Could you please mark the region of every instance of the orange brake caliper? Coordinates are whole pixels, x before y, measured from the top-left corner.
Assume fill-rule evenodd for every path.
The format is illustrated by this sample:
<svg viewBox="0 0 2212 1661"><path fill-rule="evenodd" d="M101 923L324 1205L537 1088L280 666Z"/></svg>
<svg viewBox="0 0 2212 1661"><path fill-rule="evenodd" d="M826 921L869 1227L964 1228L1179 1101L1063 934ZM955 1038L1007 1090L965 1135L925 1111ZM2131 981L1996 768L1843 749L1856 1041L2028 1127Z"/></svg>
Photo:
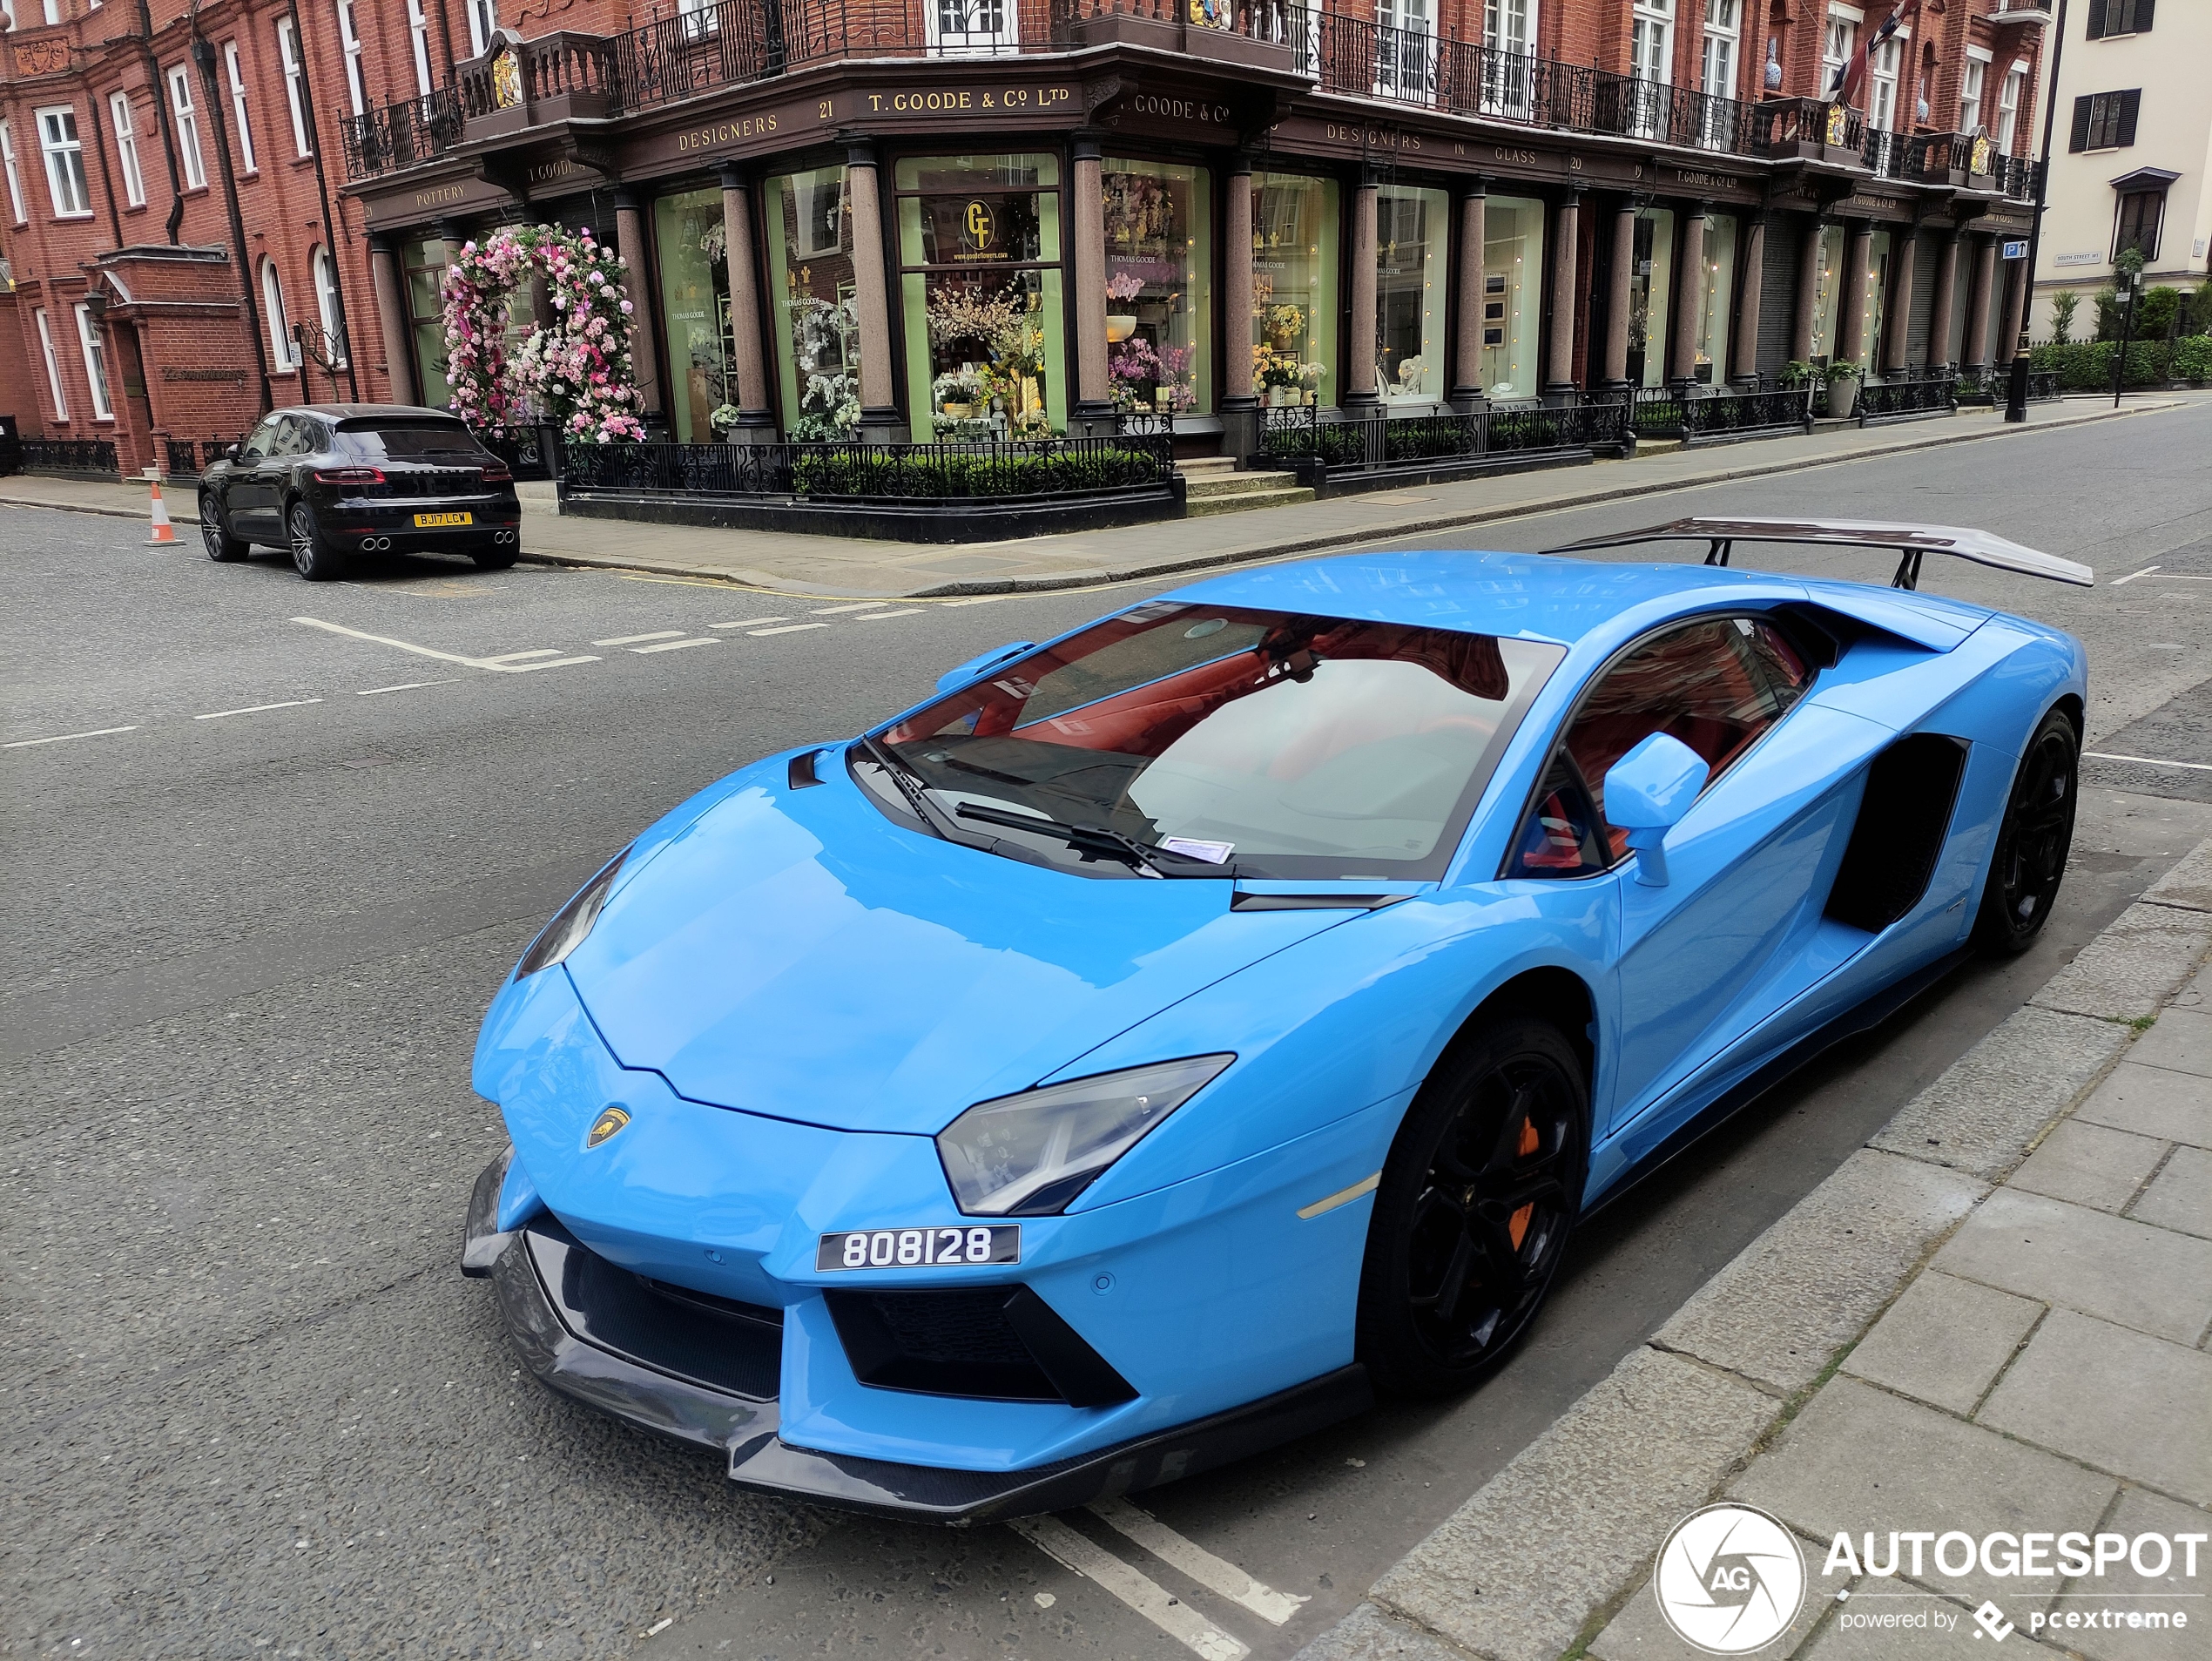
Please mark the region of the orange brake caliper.
<svg viewBox="0 0 2212 1661"><path fill-rule="evenodd" d="M1534 1210L1534 1203L1530 1202L1517 1209L1508 1219L1508 1237L1514 1249L1518 1250L1525 1238ZM1517 1156L1524 1158L1538 1151L1541 1145L1539 1134L1531 1119L1524 1118L1516 1151Z"/></svg>

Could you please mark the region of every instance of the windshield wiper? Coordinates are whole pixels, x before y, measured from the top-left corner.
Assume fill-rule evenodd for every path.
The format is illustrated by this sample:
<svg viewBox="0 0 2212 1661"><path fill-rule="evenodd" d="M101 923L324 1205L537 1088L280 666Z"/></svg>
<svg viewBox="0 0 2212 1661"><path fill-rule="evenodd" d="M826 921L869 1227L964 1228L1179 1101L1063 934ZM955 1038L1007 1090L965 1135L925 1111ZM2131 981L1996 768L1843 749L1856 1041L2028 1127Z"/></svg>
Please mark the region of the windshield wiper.
<svg viewBox="0 0 2212 1661"><path fill-rule="evenodd" d="M927 780L873 735L864 735L858 742L869 759L887 773L924 826L944 840L965 843L967 840L927 797Z"/></svg>
<svg viewBox="0 0 2212 1661"><path fill-rule="evenodd" d="M961 802L954 810L958 816L1007 827L1056 836L1086 858L1107 857L1121 860L1144 875L1154 877L1234 876L1231 867L1195 861L1190 863L1202 868L1184 868L1181 857L1109 828L1070 823L1035 814L991 807L971 802Z"/></svg>

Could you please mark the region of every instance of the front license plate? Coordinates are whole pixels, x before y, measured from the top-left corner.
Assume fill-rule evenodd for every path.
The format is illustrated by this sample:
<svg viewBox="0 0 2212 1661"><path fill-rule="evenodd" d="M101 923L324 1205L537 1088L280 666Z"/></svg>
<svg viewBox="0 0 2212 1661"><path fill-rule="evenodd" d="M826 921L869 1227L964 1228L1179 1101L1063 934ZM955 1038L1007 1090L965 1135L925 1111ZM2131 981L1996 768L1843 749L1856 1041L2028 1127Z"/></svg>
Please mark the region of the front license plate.
<svg viewBox="0 0 2212 1661"><path fill-rule="evenodd" d="M465 512L418 513L413 516L414 525L418 528L439 528L471 525L473 522L472 513Z"/></svg>
<svg viewBox="0 0 2212 1661"><path fill-rule="evenodd" d="M1018 1263L1021 1259L1020 1225L946 1225L942 1226L823 1232L818 1239L817 1272L917 1266L967 1267Z"/></svg>

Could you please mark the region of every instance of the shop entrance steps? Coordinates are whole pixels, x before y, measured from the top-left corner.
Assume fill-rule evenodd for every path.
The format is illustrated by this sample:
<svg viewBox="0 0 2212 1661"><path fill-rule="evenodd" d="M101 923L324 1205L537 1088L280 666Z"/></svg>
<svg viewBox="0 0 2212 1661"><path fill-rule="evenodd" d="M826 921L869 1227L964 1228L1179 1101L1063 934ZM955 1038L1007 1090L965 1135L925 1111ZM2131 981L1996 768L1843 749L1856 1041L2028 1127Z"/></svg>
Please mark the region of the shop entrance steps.
<svg viewBox="0 0 2212 1661"><path fill-rule="evenodd" d="M1266 507L1291 505L1313 500L1313 491L1295 483L1295 476L1288 472L1236 471L1233 457L1217 456L1189 459L1178 463L1177 470L1186 480L1186 510L1188 517L1203 517Z"/></svg>

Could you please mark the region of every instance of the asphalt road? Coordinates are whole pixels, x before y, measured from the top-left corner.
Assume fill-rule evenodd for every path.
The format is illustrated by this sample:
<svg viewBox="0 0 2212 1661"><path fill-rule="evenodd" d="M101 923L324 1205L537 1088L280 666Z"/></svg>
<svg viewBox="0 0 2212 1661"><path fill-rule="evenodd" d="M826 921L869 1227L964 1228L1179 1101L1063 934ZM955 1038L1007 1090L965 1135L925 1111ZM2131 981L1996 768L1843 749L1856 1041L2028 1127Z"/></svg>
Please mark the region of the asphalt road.
<svg viewBox="0 0 2212 1661"><path fill-rule="evenodd" d="M575 1656L646 1649L782 1660L814 1654L1186 1658L1191 1653L1096 1578L1077 1578L1013 1530L934 1531L842 1517L729 1491L717 1466L546 1395L515 1371L487 1288L455 1270L461 1207L502 1133L466 1083L469 1044L488 996L531 932L605 855L683 795L765 751L844 735L926 692L938 670L1007 638L1041 637L1147 591L844 608L619 574L417 563L310 587L272 559L214 567L191 548L149 551L128 522L15 509L0 513L6 592L0 1034L8 1065L0 1173L0 1306L11 1365L0 1374L0 1653L81 1656ZM2094 764L2067 886L2043 943L2017 963L1970 967L1764 1101L1588 1226L1534 1341L1483 1391L1446 1406L1391 1409L1143 1501L1174 1535L1145 1550L1097 1516L1067 1526L1258 1655L1286 1656L1352 1604L1366 1585L2212 826L2205 772L2147 763L2198 760L2212 658L2212 407L2032 436L1486 527L1484 545L1530 549L1688 511L1838 512L1978 524L2096 565L2106 584L2081 591L1967 569L1931 569L1926 585L2059 622L2091 646L2091 749L2136 759ZM1305 1602L1279 1624L1210 1590L1178 1538ZM1875 576L1866 555L1762 562Z"/></svg>

